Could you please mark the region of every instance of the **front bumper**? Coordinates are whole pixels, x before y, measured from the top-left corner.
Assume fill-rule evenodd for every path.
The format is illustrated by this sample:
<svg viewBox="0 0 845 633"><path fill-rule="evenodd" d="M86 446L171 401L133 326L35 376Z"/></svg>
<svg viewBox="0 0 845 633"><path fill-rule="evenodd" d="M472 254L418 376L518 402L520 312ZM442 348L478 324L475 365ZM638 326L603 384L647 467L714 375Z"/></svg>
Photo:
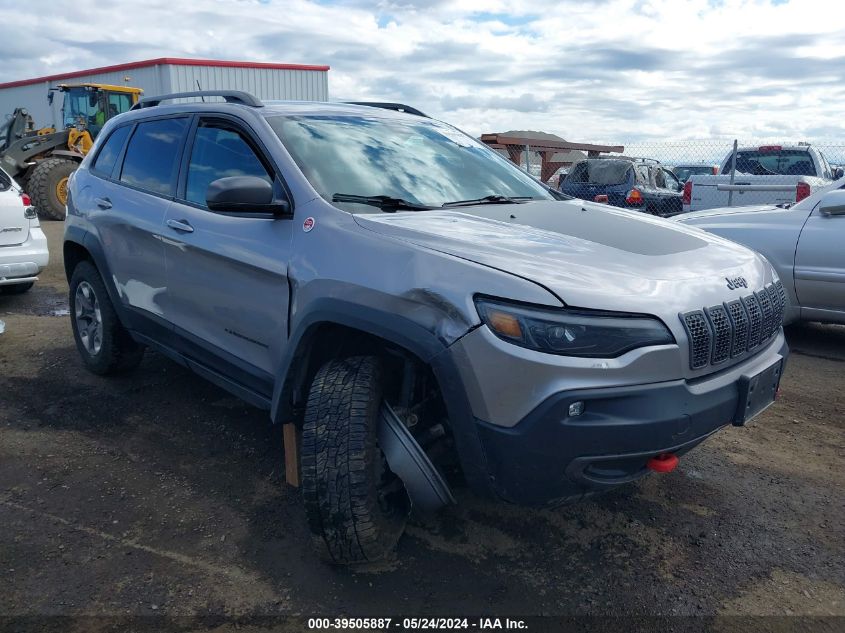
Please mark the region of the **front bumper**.
<svg viewBox="0 0 845 633"><path fill-rule="evenodd" d="M512 425L492 424L475 413L475 425L490 489L499 497L515 503L539 505L569 500L614 487L638 478L649 472L645 465L649 458L661 453L673 453L680 456L735 419L740 399L740 382L744 376L753 376L787 356L788 350L782 331L757 355L724 370L693 380L682 379L640 384L585 386L581 383L548 395L525 416ZM570 418L569 406L578 401L584 402L584 414ZM530 399L532 393L545 393L540 385L523 392L523 399ZM604 370L606 380L612 379L614 371Z"/></svg>

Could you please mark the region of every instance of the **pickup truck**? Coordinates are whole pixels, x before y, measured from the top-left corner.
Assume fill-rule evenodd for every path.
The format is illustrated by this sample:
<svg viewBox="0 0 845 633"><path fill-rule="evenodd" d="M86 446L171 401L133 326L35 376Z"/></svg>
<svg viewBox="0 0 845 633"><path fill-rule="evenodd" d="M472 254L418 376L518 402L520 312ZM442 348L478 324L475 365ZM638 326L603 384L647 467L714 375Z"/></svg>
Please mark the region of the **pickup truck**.
<svg viewBox="0 0 845 633"><path fill-rule="evenodd" d="M734 181L731 185L733 151L729 152L722 162L719 175L691 175L684 185L682 202L684 212L697 211L720 207L768 204L779 205L799 202L841 175L841 168L832 168L822 153L816 148L806 144L792 145L768 145L756 147L742 147L737 149ZM730 187L735 187L732 197Z"/></svg>

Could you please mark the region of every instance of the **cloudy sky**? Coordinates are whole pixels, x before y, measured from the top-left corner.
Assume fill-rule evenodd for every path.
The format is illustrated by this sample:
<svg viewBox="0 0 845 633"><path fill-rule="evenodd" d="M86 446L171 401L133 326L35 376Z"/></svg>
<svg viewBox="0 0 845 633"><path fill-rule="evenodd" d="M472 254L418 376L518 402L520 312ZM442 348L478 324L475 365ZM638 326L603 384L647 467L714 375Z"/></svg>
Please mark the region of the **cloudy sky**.
<svg viewBox="0 0 845 633"><path fill-rule="evenodd" d="M332 99L380 99L406 102L472 133L513 129L543 130L581 141L633 141L646 139L728 137L845 138L845 11L840 0L530 0L392 0L368 2L361 0L113 0L0 0L0 82L160 56L330 64L329 88Z"/></svg>

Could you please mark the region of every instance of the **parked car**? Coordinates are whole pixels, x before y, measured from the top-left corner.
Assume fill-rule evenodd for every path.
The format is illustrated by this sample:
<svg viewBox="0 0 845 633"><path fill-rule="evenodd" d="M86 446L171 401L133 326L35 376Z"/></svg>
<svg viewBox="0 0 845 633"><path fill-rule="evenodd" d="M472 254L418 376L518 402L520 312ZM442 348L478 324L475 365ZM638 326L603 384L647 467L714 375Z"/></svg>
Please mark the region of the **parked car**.
<svg viewBox="0 0 845 633"><path fill-rule="evenodd" d="M714 209L680 216L676 219L682 223L700 228L752 248L765 256L776 269L785 289L788 303L785 313L786 322L800 320L845 323L845 190L845 177L796 204L780 206L766 205Z"/></svg>
<svg viewBox="0 0 845 633"><path fill-rule="evenodd" d="M729 186L733 162L733 150L722 161L719 175L693 175L684 183L683 196L683 208L686 212L733 206L742 206L766 204L777 205L799 202L820 188L830 184L834 180L844 175L840 169L831 167L821 151L811 145L772 145L738 148L735 167L736 171L733 186L739 187L731 197L729 191L718 187Z"/></svg>
<svg viewBox="0 0 845 633"><path fill-rule="evenodd" d="M676 176L668 169L654 161L636 161L625 158L594 158L583 160L573 165L560 187L561 192L574 197L661 216L670 216L682 212L682 187Z"/></svg>
<svg viewBox="0 0 845 633"><path fill-rule="evenodd" d="M553 179L548 184L552 187L557 189L559 191L562 186L564 181L569 173L569 168L561 168L557 175L557 184L555 188Z"/></svg>
<svg viewBox="0 0 845 633"><path fill-rule="evenodd" d="M561 199L498 153L445 123L405 112L339 103L263 103L247 93L225 92L228 103L186 103L204 91L142 100L140 108L109 121L71 181L64 249L74 336L83 364L96 374L110 374L135 368L149 346L269 413L272 422L286 424L286 470L292 483L300 480L310 529L332 562L343 564L378 559L395 546L411 508L432 511L453 501L451 471L478 493L514 503L541 505L576 498L674 468L681 456L725 425L741 425L772 403L788 352L781 326L782 286L770 264L749 249L683 225L580 200Z"/></svg>
<svg viewBox="0 0 845 633"><path fill-rule="evenodd" d="M718 165L700 164L681 164L670 167L671 169L681 183L685 183L691 175L713 175L718 174L719 170Z"/></svg>
<svg viewBox="0 0 845 633"><path fill-rule="evenodd" d="M8 173L0 168L0 294L20 294L28 291L33 285L42 269L48 264L49 256L46 237L41 229L35 208L31 204L29 197L18 187Z"/></svg>

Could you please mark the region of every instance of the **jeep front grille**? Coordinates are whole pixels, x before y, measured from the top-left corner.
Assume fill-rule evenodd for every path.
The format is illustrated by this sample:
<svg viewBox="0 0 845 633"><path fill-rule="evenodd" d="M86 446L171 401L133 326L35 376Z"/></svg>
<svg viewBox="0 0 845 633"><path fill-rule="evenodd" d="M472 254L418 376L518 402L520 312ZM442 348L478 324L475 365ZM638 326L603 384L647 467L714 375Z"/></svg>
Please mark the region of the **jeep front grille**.
<svg viewBox="0 0 845 633"><path fill-rule="evenodd" d="M690 368L700 369L710 365L719 365L731 358L735 358L753 350L770 339L782 325L786 304L786 294L781 282L777 281L760 291L730 302L679 315L690 341Z"/></svg>

